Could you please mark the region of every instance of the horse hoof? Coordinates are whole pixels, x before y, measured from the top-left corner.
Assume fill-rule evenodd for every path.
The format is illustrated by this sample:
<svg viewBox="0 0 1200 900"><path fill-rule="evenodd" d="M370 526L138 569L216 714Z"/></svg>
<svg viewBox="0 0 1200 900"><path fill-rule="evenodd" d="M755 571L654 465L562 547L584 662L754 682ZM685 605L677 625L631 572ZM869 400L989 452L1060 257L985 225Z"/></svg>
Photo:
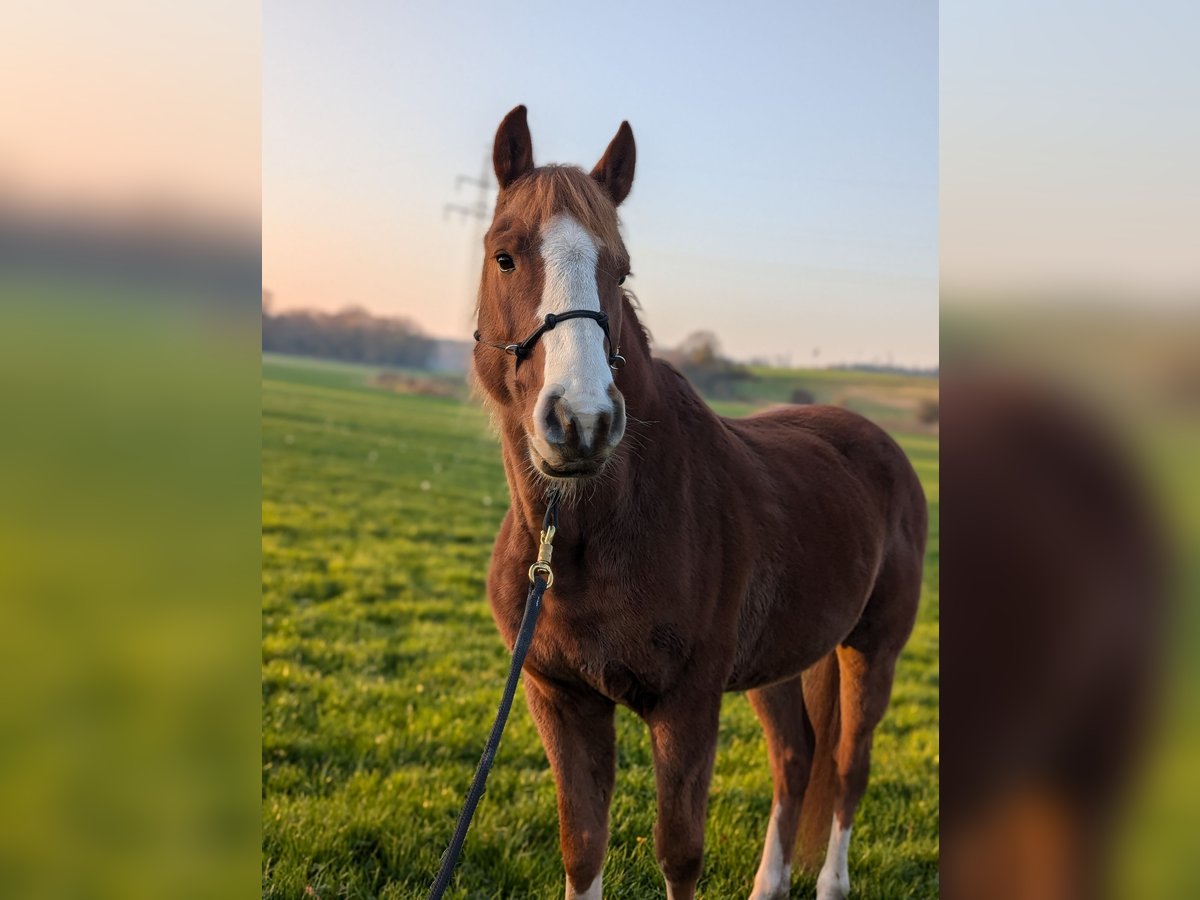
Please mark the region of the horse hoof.
<svg viewBox="0 0 1200 900"><path fill-rule="evenodd" d="M835 875L826 876L823 872L818 880L816 900L847 900L849 893L849 886L848 881L843 881Z"/></svg>

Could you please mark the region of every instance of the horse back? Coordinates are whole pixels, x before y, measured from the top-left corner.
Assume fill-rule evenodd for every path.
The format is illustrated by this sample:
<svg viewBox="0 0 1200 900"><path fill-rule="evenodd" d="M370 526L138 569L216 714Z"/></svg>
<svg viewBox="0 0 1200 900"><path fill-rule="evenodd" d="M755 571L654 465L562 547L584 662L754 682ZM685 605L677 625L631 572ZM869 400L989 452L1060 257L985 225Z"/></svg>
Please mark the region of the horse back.
<svg viewBox="0 0 1200 900"><path fill-rule="evenodd" d="M834 405L798 405L768 409L745 418L724 420L727 427L744 442L766 468L770 490L778 496L804 486L811 493L837 496L844 502L863 502L869 507L860 511L863 517L872 519L881 515L886 528L895 538L924 541L926 522L926 503L920 482L906 454L886 431L863 416ZM897 527L907 533L895 534Z"/></svg>
<svg viewBox="0 0 1200 900"><path fill-rule="evenodd" d="M738 619L738 649L730 687L749 688L810 666L848 636L864 616L871 600L872 617L885 616L889 630L906 637L915 615L927 525L926 501L918 477L904 452L885 431L858 414L833 406L803 406L772 409L740 420L725 420L725 425L757 465L757 488L747 493L759 525L753 574ZM872 598L881 579L898 573L913 583L898 597Z"/></svg>

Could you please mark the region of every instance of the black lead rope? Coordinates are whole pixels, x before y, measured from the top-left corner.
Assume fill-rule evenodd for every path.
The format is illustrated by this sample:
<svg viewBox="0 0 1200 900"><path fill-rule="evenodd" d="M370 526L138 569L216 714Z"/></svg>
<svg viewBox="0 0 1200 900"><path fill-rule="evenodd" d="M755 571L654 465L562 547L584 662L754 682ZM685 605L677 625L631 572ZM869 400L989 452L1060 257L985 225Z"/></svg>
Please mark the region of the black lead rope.
<svg viewBox="0 0 1200 900"><path fill-rule="evenodd" d="M610 349L608 360L609 366L615 370L622 369L626 361L620 354L620 348L614 344L610 332L608 315L602 311L586 310L572 310L557 314L551 313L546 316L542 324L528 337L520 343L496 343L483 341L481 334L478 330L473 333L476 341L504 351L520 360L528 358L537 342L547 332L553 329L561 322L579 318L590 318L597 322L603 330L607 344Z"/></svg>
<svg viewBox="0 0 1200 900"><path fill-rule="evenodd" d="M484 792L487 778L494 761L512 704L523 663L531 643L541 609L543 595L553 582L553 575L549 565L553 539L558 523L559 490L550 491L547 509L544 517L538 559L529 569L530 585L524 612L513 650L510 668L496 717L462 809L451 841L441 861L441 867L429 891L428 900L440 900L449 885L475 811Z"/></svg>

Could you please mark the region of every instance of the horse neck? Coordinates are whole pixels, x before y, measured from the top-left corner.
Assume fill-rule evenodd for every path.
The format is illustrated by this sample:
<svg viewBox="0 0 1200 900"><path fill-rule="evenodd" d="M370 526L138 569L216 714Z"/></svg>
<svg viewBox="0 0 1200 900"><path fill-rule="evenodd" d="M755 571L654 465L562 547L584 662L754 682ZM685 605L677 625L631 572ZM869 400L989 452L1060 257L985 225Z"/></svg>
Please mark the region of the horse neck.
<svg viewBox="0 0 1200 900"><path fill-rule="evenodd" d="M670 386L661 383L644 334L632 306L625 300L618 343L627 362L614 379L625 400L627 421L626 434L603 473L595 481L575 486L569 485L562 490L562 520L560 534L563 541L569 542L601 525L613 525L634 516L640 504L651 502L656 481L652 474L657 462L662 404ZM501 437L504 463L515 515L531 535L540 530L551 483L532 471L529 462L526 433L522 422L504 414L501 420Z"/></svg>

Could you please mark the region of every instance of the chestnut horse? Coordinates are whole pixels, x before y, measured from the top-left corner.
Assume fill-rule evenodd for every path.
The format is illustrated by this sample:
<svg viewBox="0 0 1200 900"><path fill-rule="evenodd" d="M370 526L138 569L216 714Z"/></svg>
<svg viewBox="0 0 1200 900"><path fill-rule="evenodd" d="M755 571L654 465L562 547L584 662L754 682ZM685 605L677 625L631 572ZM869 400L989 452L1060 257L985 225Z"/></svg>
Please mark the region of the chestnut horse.
<svg viewBox="0 0 1200 900"><path fill-rule="evenodd" d="M487 584L494 619L511 649L522 616L528 585L526 573L552 486L565 498L553 559L555 579L524 667L526 696L556 781L567 900L600 898L615 762L614 707L624 703L649 725L657 787L656 853L672 900L692 899L701 872L706 811L723 692L745 690L766 734L775 798L752 898L786 897L797 834L806 863L828 843L817 897L840 898L848 893L847 855L854 813L866 786L872 735L888 704L895 665L918 611L927 520L923 491L906 456L886 433L859 415L827 405L776 409L735 421L717 416L672 366L654 357L623 283L630 261L618 227L617 208L631 190L635 160L634 134L625 122L590 175L572 166L535 167L524 106L506 116L495 137L494 164L500 190L486 248L479 298L474 373L497 422L512 503L497 538ZM545 317L580 311L542 332Z"/></svg>

